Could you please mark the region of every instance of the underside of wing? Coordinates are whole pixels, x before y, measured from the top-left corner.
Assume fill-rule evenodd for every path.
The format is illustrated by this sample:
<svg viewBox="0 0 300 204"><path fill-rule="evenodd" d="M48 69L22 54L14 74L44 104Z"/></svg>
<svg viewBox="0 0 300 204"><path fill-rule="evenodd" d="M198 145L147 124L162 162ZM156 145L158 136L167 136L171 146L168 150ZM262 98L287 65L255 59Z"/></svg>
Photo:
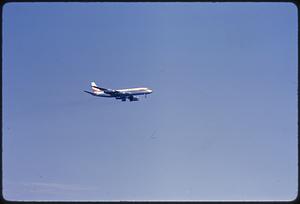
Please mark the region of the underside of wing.
<svg viewBox="0 0 300 204"><path fill-rule="evenodd" d="M130 96L131 94L132 93L123 92L115 90L107 89L103 91L104 93L109 94L112 96L117 96L115 97L119 96L126 97L126 96Z"/></svg>
<svg viewBox="0 0 300 204"><path fill-rule="evenodd" d="M122 95L122 93L118 91L114 90L107 89L103 91L105 92L103 93L109 94L113 96L117 96Z"/></svg>

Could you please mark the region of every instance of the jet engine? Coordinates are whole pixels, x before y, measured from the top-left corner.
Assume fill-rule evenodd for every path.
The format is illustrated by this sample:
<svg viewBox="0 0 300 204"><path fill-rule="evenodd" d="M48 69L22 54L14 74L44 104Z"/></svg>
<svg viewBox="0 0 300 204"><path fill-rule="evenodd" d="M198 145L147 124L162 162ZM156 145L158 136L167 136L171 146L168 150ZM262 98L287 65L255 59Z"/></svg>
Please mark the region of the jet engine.
<svg viewBox="0 0 300 204"><path fill-rule="evenodd" d="M131 96L129 98L130 101L138 101L139 99L137 97Z"/></svg>

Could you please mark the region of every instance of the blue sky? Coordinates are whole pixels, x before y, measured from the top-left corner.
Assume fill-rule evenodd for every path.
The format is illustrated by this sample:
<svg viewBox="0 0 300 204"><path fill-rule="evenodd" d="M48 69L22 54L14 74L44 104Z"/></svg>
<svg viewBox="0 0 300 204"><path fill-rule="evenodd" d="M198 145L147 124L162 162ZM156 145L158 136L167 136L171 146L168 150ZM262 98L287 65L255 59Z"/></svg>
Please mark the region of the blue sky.
<svg viewBox="0 0 300 204"><path fill-rule="evenodd" d="M297 7L291 3L7 3L3 9L3 177L3 197L9 200L291 200L297 196L297 141ZM90 89L90 81L94 81L100 86L111 88L150 87L154 92L146 98L142 97L139 102L123 102L112 99L92 97L82 91Z"/></svg>

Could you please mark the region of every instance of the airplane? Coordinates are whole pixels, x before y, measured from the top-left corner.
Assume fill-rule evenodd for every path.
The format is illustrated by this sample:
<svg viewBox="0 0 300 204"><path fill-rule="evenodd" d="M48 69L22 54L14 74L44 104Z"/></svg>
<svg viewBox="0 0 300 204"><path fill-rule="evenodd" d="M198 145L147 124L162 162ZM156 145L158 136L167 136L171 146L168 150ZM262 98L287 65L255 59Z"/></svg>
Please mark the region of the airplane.
<svg viewBox="0 0 300 204"><path fill-rule="evenodd" d="M120 100L125 101L126 101L127 98L130 101L137 101L140 99L137 97L134 96L136 95L145 95L145 97L153 92L151 89L147 88L136 88L120 89L116 90L103 88L98 86L97 86L95 82L91 82L91 84L92 92L84 90L84 92L85 92L94 96L101 97L108 97L112 98L113 97Z"/></svg>

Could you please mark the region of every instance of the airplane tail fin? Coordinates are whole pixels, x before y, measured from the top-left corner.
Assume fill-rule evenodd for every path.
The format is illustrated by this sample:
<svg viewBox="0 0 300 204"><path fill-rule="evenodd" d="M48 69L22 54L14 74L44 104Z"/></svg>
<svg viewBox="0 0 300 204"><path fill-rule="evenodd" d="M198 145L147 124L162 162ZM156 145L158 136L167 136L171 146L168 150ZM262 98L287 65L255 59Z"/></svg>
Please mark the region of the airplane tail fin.
<svg viewBox="0 0 300 204"><path fill-rule="evenodd" d="M102 90L98 87L97 86L95 82L91 82L91 86L93 93L95 93L96 94L101 92Z"/></svg>
<svg viewBox="0 0 300 204"><path fill-rule="evenodd" d="M91 86L93 87L93 86L97 87L96 83L95 82L91 82Z"/></svg>

